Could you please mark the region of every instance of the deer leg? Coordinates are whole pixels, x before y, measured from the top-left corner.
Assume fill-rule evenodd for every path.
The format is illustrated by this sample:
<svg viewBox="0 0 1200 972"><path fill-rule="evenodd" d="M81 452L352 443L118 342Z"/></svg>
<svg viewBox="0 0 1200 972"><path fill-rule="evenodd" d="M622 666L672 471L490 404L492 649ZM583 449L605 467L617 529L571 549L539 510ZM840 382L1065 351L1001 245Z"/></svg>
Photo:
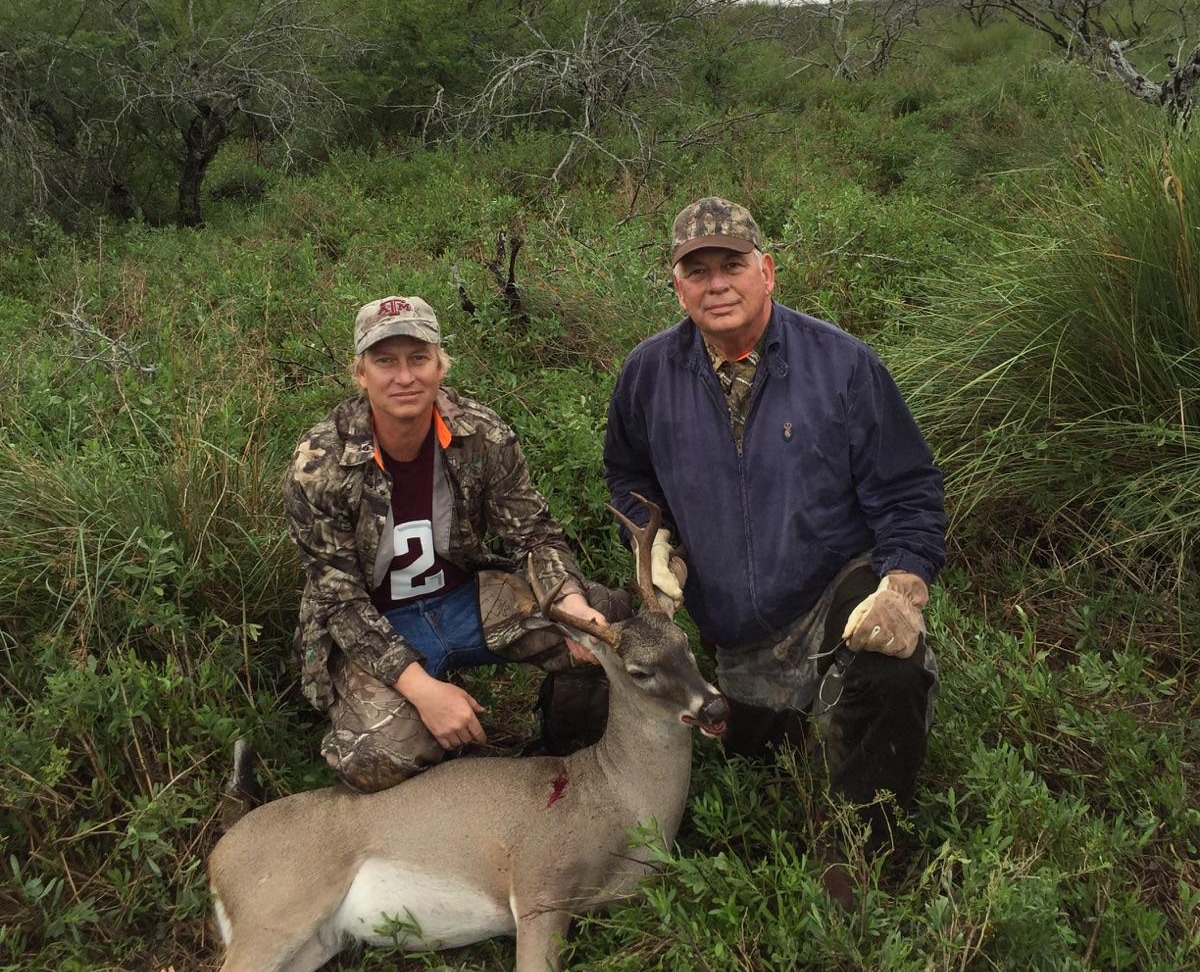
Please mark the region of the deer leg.
<svg viewBox="0 0 1200 972"><path fill-rule="evenodd" d="M227 948L220 972L314 972L341 951L340 946L322 940L321 935L315 935L300 943L281 942L279 937L273 932L263 931L261 935L253 937L245 936L234 942Z"/></svg>
<svg viewBox="0 0 1200 972"><path fill-rule="evenodd" d="M569 913L561 911L535 911L517 916L516 927L516 955L515 972L556 972L560 967L560 947L568 929L571 917Z"/></svg>
<svg viewBox="0 0 1200 972"><path fill-rule="evenodd" d="M215 901L216 922L226 946L220 972L314 972L342 950L344 940L341 932L328 927L323 918L313 915L306 919L284 905L283 909L266 907L261 899L242 907L236 922L231 920L223 901L218 896Z"/></svg>

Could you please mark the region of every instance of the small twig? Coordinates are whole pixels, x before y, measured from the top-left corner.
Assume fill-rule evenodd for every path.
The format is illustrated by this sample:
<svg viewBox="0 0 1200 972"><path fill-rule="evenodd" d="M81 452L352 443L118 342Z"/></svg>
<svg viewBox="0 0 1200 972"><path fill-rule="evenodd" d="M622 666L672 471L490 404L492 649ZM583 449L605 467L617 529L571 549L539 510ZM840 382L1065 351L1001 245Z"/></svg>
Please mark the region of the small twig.
<svg viewBox="0 0 1200 972"><path fill-rule="evenodd" d="M137 755L137 765L134 769L140 769L145 781L145 793L147 797L152 797L154 793L154 784L146 758L137 735L136 728L130 734L134 749ZM127 712L129 708L128 698L125 686L121 683L120 688L122 700Z"/></svg>
<svg viewBox="0 0 1200 972"><path fill-rule="evenodd" d="M528 325L530 320L523 301L523 296L516 282L516 260L524 240L516 234L510 237L506 231L500 231L497 235L494 258L484 264L495 280L508 316L523 325ZM462 308L474 318L477 307L467 293L456 263L451 269L459 295ZM507 259L507 276L504 270Z"/></svg>
<svg viewBox="0 0 1200 972"><path fill-rule="evenodd" d="M307 363L293 359L274 356L269 356L267 360L274 364L287 366L308 372L319 377L325 378L329 377L330 372L324 369L316 367Z"/></svg>
<svg viewBox="0 0 1200 972"><path fill-rule="evenodd" d="M507 241L507 233L502 230L497 235L494 259L484 265L490 270L502 292L505 286L505 282L502 271Z"/></svg>
<svg viewBox="0 0 1200 972"><path fill-rule="evenodd" d="M316 338L321 344L325 355L335 367L340 367L341 357L329 343L326 337L317 324L315 317L315 309L310 309L310 316L303 320L308 329Z"/></svg>
<svg viewBox="0 0 1200 972"><path fill-rule="evenodd" d="M477 308L470 298L463 280L457 263L452 263L451 268L453 278L459 298L461 309L473 318L475 317Z"/></svg>

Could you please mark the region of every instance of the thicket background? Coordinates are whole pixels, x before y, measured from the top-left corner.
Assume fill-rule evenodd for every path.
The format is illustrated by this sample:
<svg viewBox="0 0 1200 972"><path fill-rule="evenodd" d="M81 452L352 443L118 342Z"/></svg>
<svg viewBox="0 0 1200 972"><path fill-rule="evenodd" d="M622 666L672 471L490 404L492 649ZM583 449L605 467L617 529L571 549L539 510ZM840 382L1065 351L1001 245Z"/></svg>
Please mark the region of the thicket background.
<svg viewBox="0 0 1200 972"><path fill-rule="evenodd" d="M678 319L665 253L672 214L701 193L734 197L754 211L779 263L778 298L872 341L897 376L948 477L953 558L927 612L944 679L937 726L904 856L859 869L866 892L852 915L825 900L804 850L821 781L804 764L726 762L717 746L699 745L685 828L644 900L580 922L567 961L575 969L1200 969L1200 847L1196 536L1200 474L1200 159L1185 110L1131 95L1107 37L1150 78L1190 97L1198 36L1194 4L1055 5L864 3L803 7L683 0L364 2L273 0L12 1L0 15L0 970L216 969L203 866L233 739L254 739L272 795L329 783L316 751L322 723L299 696L289 650L300 579L278 502L281 471L299 434L347 392L353 311L387 293L421 294L439 310L456 363L450 381L500 411L519 431L538 482L592 574L616 584L630 569L605 510L600 458L606 401L620 360L637 341ZM531 732L532 675L517 669L474 684L502 746ZM504 969L512 945L496 942L452 955L403 958L381 949L341 959L340 969ZM499 233L524 241L515 264L523 309L503 301L493 269Z"/></svg>

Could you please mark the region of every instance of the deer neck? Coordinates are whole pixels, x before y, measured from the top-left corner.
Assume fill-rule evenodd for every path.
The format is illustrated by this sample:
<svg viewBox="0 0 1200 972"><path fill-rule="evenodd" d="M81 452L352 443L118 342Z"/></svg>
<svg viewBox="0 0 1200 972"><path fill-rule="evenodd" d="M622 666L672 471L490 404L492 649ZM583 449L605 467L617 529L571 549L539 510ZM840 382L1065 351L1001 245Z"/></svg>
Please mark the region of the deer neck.
<svg viewBox="0 0 1200 972"><path fill-rule="evenodd" d="M610 692L608 722L604 735L593 749L601 770L614 790L642 803L649 796L656 802L683 804L690 778L693 732L677 718L667 719L631 702L622 691L614 690Z"/></svg>

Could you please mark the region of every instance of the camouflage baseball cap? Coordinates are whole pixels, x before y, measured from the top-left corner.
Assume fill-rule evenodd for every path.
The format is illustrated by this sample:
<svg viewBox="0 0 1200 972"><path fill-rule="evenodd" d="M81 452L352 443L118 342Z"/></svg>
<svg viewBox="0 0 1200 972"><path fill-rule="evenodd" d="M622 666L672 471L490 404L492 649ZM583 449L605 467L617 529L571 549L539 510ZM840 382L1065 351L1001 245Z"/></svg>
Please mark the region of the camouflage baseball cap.
<svg viewBox="0 0 1200 972"><path fill-rule="evenodd" d="M749 211L740 205L718 197L704 197L684 208L676 217L673 224L671 262L673 267L685 255L695 250L707 247L719 247L741 252L763 249L760 231Z"/></svg>
<svg viewBox="0 0 1200 972"><path fill-rule="evenodd" d="M440 329L434 310L420 297L391 296L365 304L358 312L355 324L355 354L360 354L379 341L396 336L407 336L436 345L441 343Z"/></svg>

